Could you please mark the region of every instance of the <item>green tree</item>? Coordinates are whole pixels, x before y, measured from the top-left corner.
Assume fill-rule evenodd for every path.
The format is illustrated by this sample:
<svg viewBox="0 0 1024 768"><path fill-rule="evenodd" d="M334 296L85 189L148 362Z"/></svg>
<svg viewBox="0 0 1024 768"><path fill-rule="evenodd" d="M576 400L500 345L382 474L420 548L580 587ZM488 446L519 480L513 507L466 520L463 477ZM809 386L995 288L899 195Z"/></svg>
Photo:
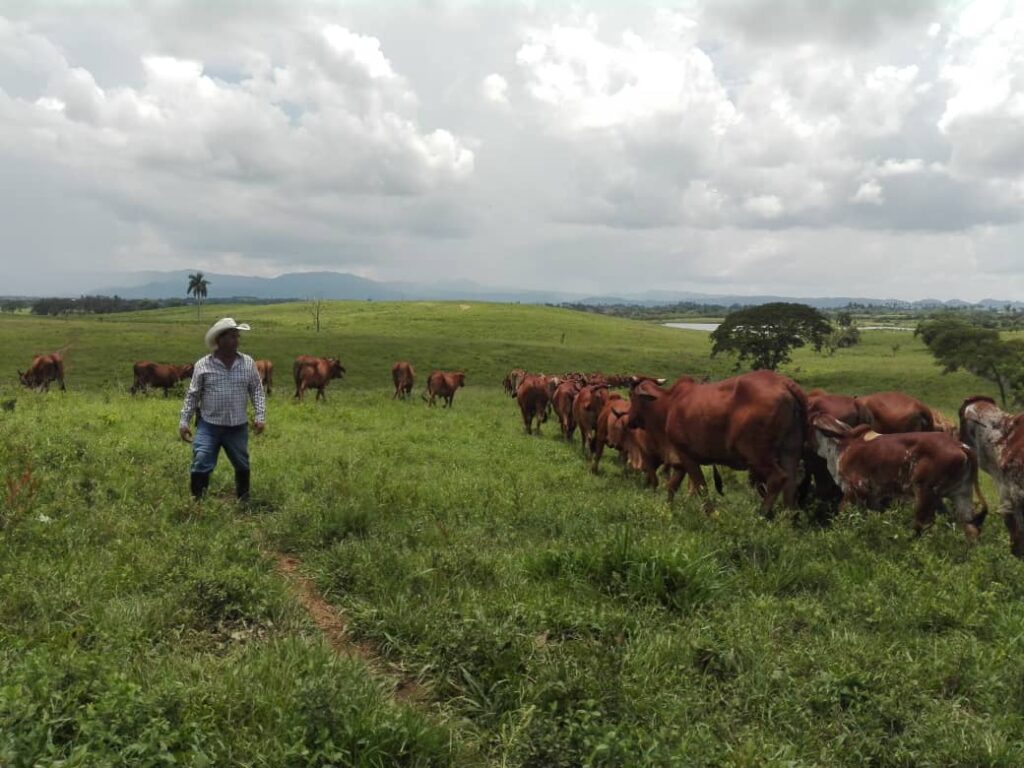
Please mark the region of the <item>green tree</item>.
<svg viewBox="0 0 1024 768"><path fill-rule="evenodd" d="M776 370L778 366L789 361L791 350L810 344L819 352L833 330L829 322L821 312L809 306L796 303L777 302L737 310L727 315L724 321L710 336L713 343L712 357L722 353L733 353L737 355L737 369L744 362L749 361L751 368Z"/></svg>
<svg viewBox="0 0 1024 768"><path fill-rule="evenodd" d="M1002 404L1006 407L1008 394L1012 394L1014 400L1024 403L1024 343L1020 340L1003 340L996 329L981 327L959 318L939 317L920 322L914 334L920 336L943 369L943 374L963 369L993 383L998 387Z"/></svg>
<svg viewBox="0 0 1024 768"><path fill-rule="evenodd" d="M201 318L201 309L203 300L207 297L209 282L204 276L204 272L198 271L195 273L190 273L188 277L187 296L191 295L195 297L197 302L197 318Z"/></svg>

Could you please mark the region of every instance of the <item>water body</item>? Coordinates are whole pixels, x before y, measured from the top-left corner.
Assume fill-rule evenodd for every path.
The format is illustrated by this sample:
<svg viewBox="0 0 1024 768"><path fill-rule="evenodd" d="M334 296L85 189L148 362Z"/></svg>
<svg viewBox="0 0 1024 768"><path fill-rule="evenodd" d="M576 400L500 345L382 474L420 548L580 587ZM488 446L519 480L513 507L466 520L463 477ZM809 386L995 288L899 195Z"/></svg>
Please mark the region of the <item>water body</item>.
<svg viewBox="0 0 1024 768"><path fill-rule="evenodd" d="M712 332L720 326L716 323L691 323L681 322L679 323L664 323L663 325L667 327L708 332ZM873 326L858 326L861 331L873 330L898 331L913 331L915 328L897 326L871 325Z"/></svg>
<svg viewBox="0 0 1024 768"><path fill-rule="evenodd" d="M719 327L719 323L689 323L683 322L681 323L664 323L663 325L667 327L708 332L712 332Z"/></svg>

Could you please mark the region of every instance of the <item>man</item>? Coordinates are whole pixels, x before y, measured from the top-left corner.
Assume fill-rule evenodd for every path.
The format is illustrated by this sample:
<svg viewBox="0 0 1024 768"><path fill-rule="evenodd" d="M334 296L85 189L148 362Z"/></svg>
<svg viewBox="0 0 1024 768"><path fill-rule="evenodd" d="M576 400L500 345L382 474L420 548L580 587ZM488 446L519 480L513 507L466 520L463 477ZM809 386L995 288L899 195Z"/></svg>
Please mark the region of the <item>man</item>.
<svg viewBox="0 0 1024 768"><path fill-rule="evenodd" d="M184 442L192 442L191 491L194 498L200 499L208 487L210 476L216 465L219 452L222 446L235 470L236 495L240 501L248 501L250 482L248 445L247 404L251 399L255 412L253 430L257 435L263 432L265 423L266 401L260 378L252 357L238 352L240 332L250 330L249 324L237 324L233 318L221 318L206 332L205 343L211 352L196 363L180 416L179 433ZM197 408L196 432L193 440L189 424Z"/></svg>

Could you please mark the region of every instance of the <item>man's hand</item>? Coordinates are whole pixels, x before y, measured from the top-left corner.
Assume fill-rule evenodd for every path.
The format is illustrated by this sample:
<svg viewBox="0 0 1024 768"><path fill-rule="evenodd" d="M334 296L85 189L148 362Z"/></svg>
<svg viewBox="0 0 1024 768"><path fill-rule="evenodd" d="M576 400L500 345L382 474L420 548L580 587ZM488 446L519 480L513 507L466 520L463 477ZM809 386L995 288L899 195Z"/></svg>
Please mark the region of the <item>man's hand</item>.
<svg viewBox="0 0 1024 768"><path fill-rule="evenodd" d="M254 421L253 426L253 430L256 435L262 434L265 428L265 423L258 421Z"/></svg>
<svg viewBox="0 0 1024 768"><path fill-rule="evenodd" d="M179 434L182 440L191 444L192 440L192 433L188 425L179 427Z"/></svg>

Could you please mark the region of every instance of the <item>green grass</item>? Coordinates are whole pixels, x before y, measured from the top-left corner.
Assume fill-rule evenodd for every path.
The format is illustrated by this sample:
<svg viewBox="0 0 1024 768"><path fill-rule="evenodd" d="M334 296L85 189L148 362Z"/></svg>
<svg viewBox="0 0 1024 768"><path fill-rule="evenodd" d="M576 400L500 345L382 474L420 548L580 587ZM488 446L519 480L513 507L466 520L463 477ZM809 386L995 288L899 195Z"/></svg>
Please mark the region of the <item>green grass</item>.
<svg viewBox="0 0 1024 768"><path fill-rule="evenodd" d="M732 361L708 358L708 335L557 309L500 305L340 303L329 305L326 328L317 336L302 306L231 307L223 312L253 325L242 349L274 360L280 372L264 436L252 439L254 504L247 514L230 504L230 471L223 461L200 511L186 500L188 448L175 439L180 397L128 397L132 360L185 361L200 356L202 333L222 310L208 306L201 324L188 309L69 321L0 316L4 374L0 399L17 398L14 412L0 411L0 469L12 483L28 468L35 483L6 499L0 518L0 765L354 765L620 766L625 765L1020 765L1024 759L1024 578L997 523L971 549L947 520L913 541L907 508L880 514L848 513L826 529L792 513L764 522L743 476L726 472L726 495L711 518L682 495L672 507L610 461L593 477L550 422L540 438L524 436L515 404L500 392L500 379L513 364L546 371L574 369L725 376ZM863 345L828 357L800 350L786 371L804 385L854 393L900 388L953 415L963 396L992 389L966 373L942 377L925 349L906 332L865 332ZM328 599L345 610L354 633L423 681L431 694L425 706L398 705L364 668L333 655L272 569L268 550L295 553ZM329 386L327 404L292 404L286 374L295 353L339 354L350 374ZM12 370L30 356L68 343L68 394L17 391ZM428 409L417 396L431 367L466 369L468 381L451 410ZM390 401L389 365L399 358L413 361L420 379L412 403Z"/></svg>

